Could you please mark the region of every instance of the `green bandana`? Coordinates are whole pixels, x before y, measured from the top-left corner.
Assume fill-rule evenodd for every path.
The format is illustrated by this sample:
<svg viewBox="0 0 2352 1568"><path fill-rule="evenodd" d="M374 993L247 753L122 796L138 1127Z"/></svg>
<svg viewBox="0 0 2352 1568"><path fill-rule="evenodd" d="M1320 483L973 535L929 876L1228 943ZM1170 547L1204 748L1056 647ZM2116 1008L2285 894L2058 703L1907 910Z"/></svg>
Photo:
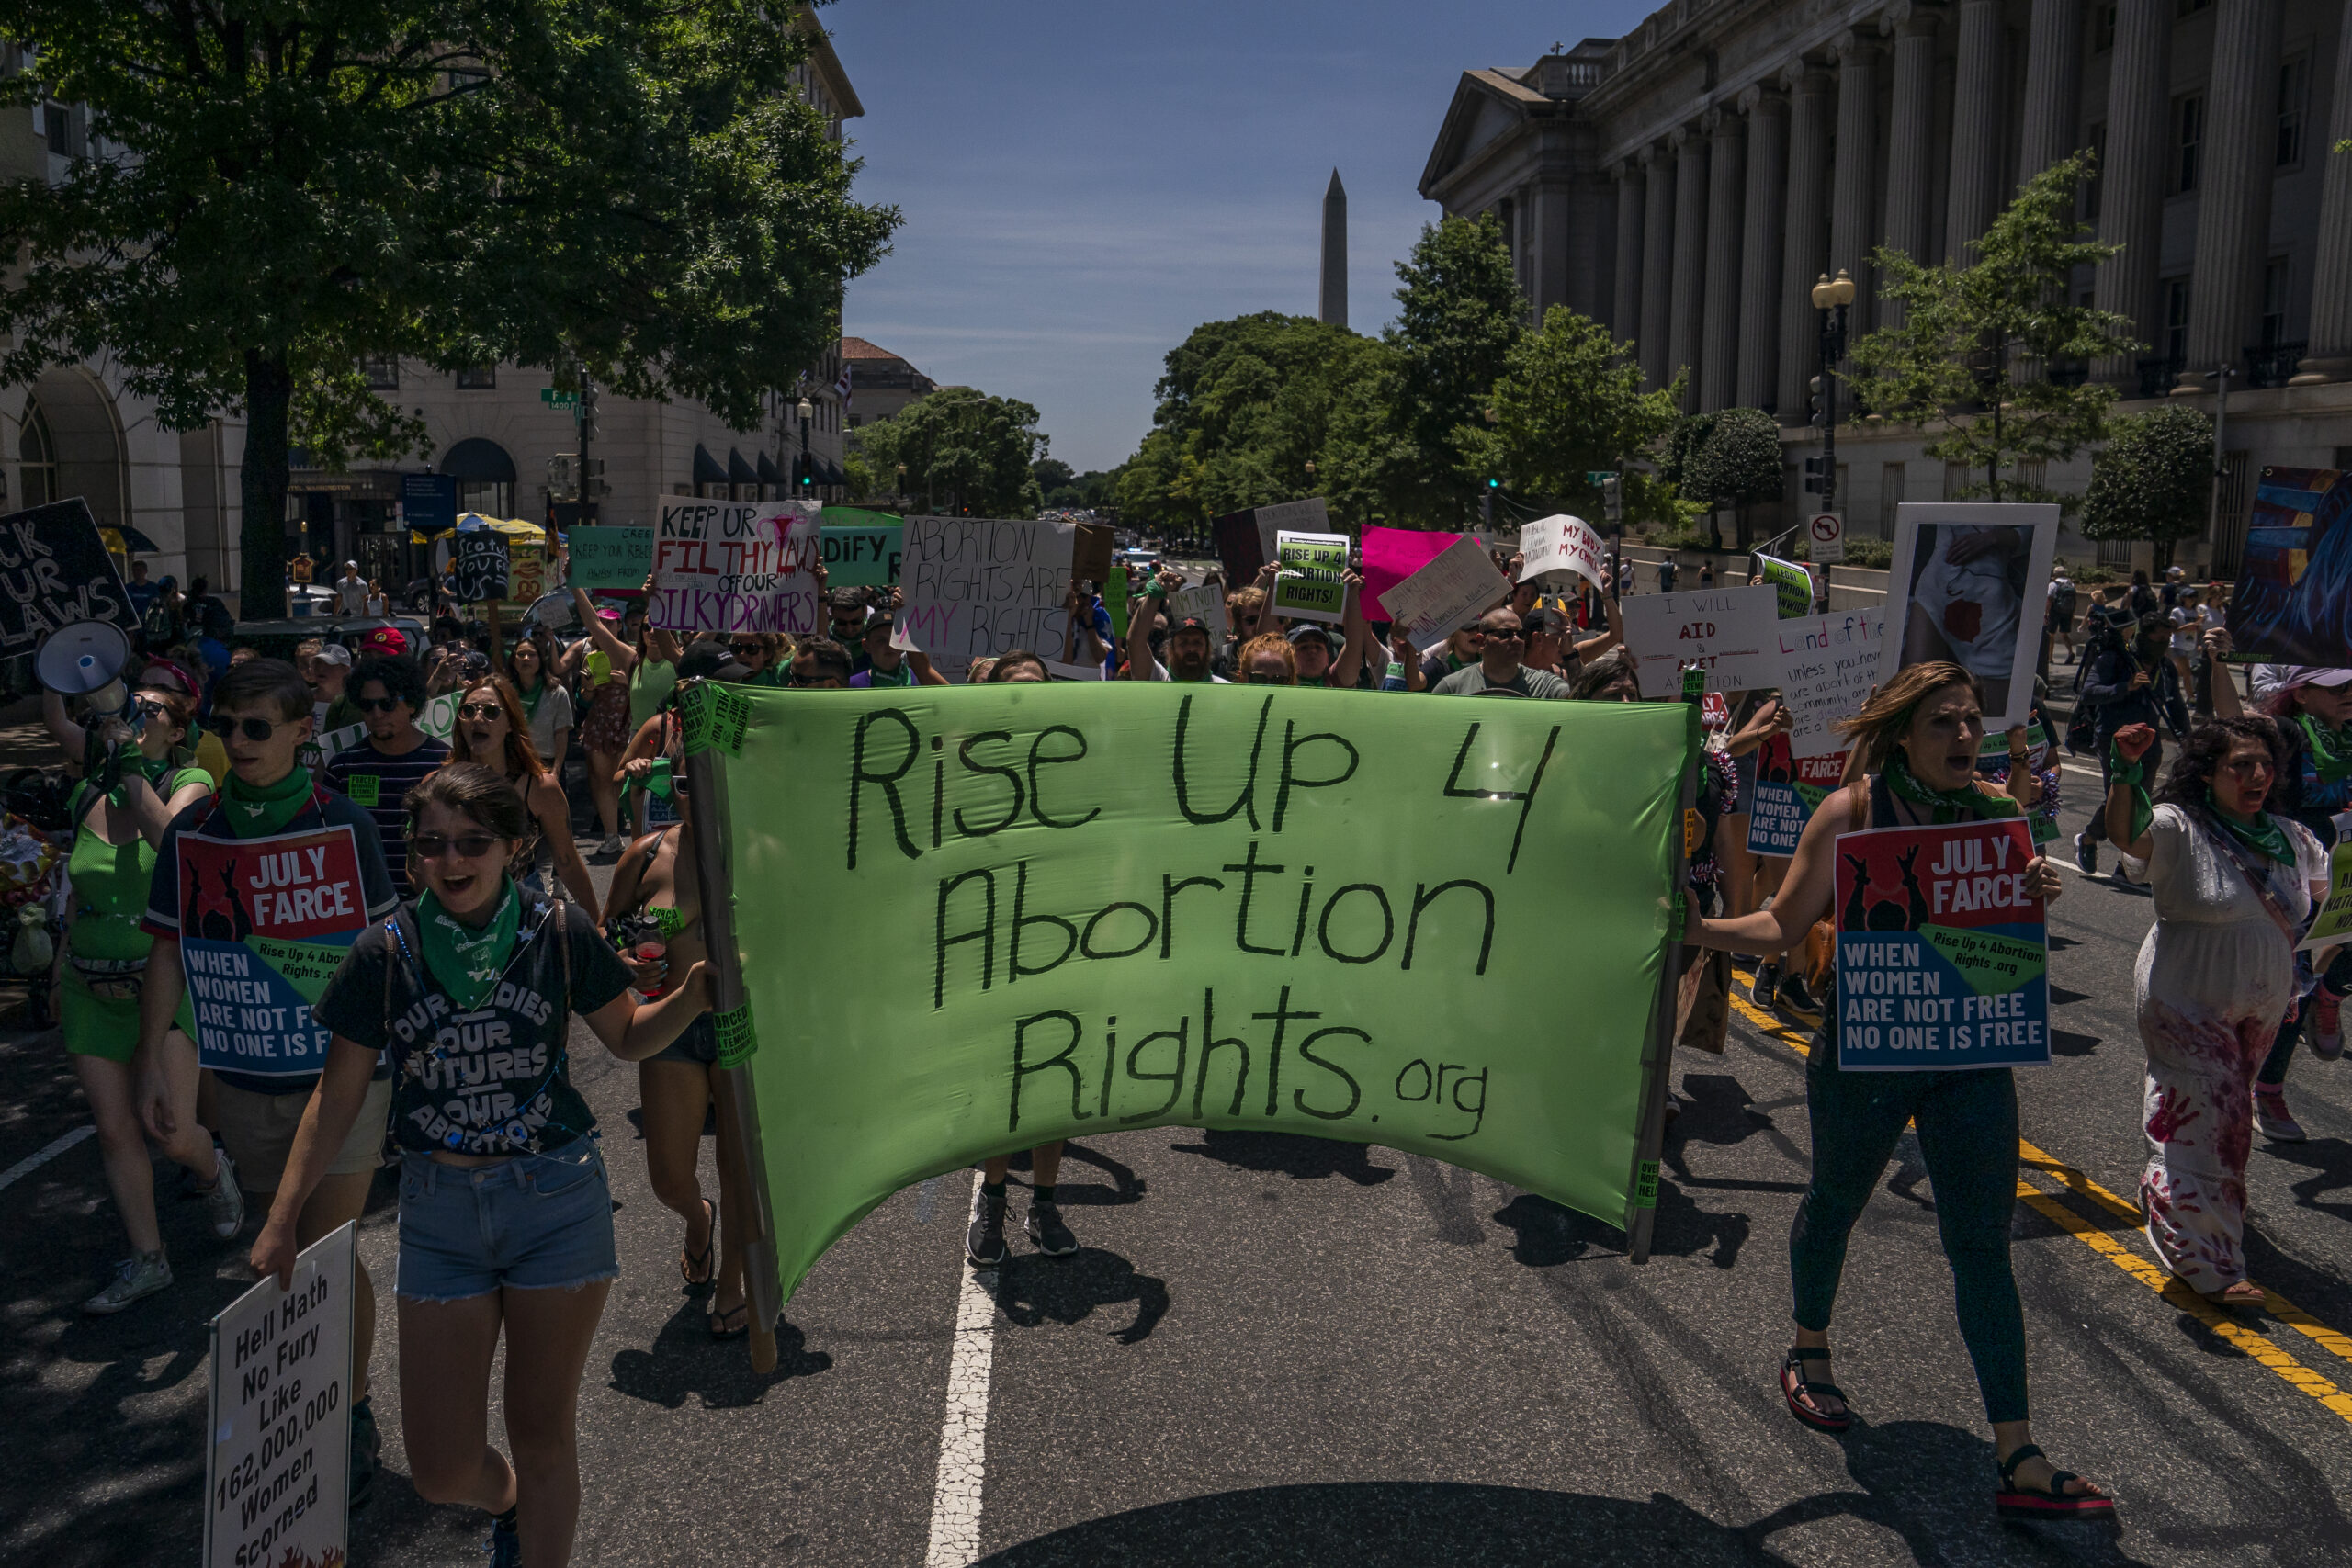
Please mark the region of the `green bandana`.
<svg viewBox="0 0 2352 1568"><path fill-rule="evenodd" d="M2153 821L2153 804L2144 782L2144 764L2141 761L2127 761L2114 742L2110 740L2109 759L2111 782L2126 784L2132 792L2132 841L2136 843L2147 835Z"/></svg>
<svg viewBox="0 0 2352 1568"><path fill-rule="evenodd" d="M512 880L504 881L503 898L491 919L480 928L468 926L447 913L429 888L418 901L416 914L426 967L460 1010L473 1010L488 999L512 954L519 927L521 902Z"/></svg>
<svg viewBox="0 0 2352 1568"><path fill-rule="evenodd" d="M548 689L547 682L543 679L538 684L530 690L520 693L527 716L535 719L537 710Z"/></svg>
<svg viewBox="0 0 2352 1568"><path fill-rule="evenodd" d="M2352 729L2327 727L2307 712L2297 716L2316 772L2321 781L2333 784L2352 775Z"/></svg>
<svg viewBox="0 0 2352 1568"><path fill-rule="evenodd" d="M2257 813L2252 825L2242 824L2222 810L2209 784L2207 794L2209 811L2214 821L2244 846L2278 863L2292 865L2295 856L2290 839L2281 824L2267 812Z"/></svg>
<svg viewBox="0 0 2352 1568"><path fill-rule="evenodd" d="M1970 785L1952 791L1934 791L1916 778L1901 750L1891 754L1883 773L1894 795L1917 806L1931 808L1931 820L1936 826L2021 815L2021 811L2015 800L2006 795L1989 795Z"/></svg>
<svg viewBox="0 0 2352 1568"><path fill-rule="evenodd" d="M308 770L298 766L277 784L260 787L247 785L233 771L227 776L222 792L222 806L235 835L242 839L271 836L279 832L308 805L313 785Z"/></svg>

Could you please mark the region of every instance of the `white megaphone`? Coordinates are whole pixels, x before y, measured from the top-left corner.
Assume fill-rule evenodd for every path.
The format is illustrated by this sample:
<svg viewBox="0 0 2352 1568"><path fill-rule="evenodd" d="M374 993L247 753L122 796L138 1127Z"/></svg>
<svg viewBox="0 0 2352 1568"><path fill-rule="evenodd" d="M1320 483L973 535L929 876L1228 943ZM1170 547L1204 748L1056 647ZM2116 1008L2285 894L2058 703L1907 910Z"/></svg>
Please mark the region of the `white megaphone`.
<svg viewBox="0 0 2352 1568"><path fill-rule="evenodd" d="M44 687L63 696L85 698L93 713L119 715L129 706L129 694L119 678L132 653L129 638L119 627L108 622L86 621L67 624L51 636L35 655L35 672Z"/></svg>

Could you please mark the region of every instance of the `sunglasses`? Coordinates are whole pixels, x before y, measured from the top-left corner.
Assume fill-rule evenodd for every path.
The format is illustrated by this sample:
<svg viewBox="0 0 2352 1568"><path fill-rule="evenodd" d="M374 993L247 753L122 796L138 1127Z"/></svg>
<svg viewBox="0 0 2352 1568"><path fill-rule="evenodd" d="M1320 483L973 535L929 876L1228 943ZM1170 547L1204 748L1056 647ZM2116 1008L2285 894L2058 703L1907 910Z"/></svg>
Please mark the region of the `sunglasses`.
<svg viewBox="0 0 2352 1568"><path fill-rule="evenodd" d="M503 709L501 705L494 703L479 703L463 705L458 711L462 718L488 720L503 716Z"/></svg>
<svg viewBox="0 0 2352 1568"><path fill-rule="evenodd" d="M224 740L240 734L248 741L262 743L269 740L277 728L297 721L280 721L252 717L236 720L216 716L206 720L204 726L209 732Z"/></svg>
<svg viewBox="0 0 2352 1568"><path fill-rule="evenodd" d="M1522 628L1498 628L1487 630L1482 633L1487 639L1501 640L1523 640L1525 635Z"/></svg>
<svg viewBox="0 0 2352 1568"><path fill-rule="evenodd" d="M432 861L452 855L463 859L479 859L490 853L502 840L490 833L461 835L454 838L438 834L423 834L411 837L409 842L412 853L420 860Z"/></svg>
<svg viewBox="0 0 2352 1568"><path fill-rule="evenodd" d="M791 687L799 688L809 688L822 685L829 677L820 676L805 678L796 673L786 677L786 684Z"/></svg>
<svg viewBox="0 0 2352 1568"><path fill-rule="evenodd" d="M378 714L388 714L402 705L402 699L390 697L373 699L360 698L355 700L355 705L362 713Z"/></svg>
<svg viewBox="0 0 2352 1568"><path fill-rule="evenodd" d="M1266 673L1253 672L1247 675L1247 683L1256 684L1286 685L1291 683L1283 677Z"/></svg>
<svg viewBox="0 0 2352 1568"><path fill-rule="evenodd" d="M168 709L162 702L142 698L134 698L135 705L142 714L152 717L161 717L168 715Z"/></svg>

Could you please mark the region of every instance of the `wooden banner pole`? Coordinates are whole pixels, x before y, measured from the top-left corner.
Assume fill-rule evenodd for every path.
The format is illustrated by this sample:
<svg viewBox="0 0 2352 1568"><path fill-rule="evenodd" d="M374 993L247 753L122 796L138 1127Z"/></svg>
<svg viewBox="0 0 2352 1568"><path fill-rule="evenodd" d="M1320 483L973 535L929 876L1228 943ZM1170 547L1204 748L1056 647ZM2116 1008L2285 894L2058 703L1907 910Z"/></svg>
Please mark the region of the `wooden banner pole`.
<svg viewBox="0 0 2352 1568"><path fill-rule="evenodd" d="M1669 897L1682 901L1682 939L1666 943L1649 1037L1645 1043L1639 1130L1630 1179L1624 1224L1629 1262L1645 1265L1650 1255L1673 1050L1678 1022L1678 1003L1687 942L1699 916L1688 886L1688 843L1686 825L1696 804L1697 769L1694 765L1683 777L1670 858Z"/></svg>

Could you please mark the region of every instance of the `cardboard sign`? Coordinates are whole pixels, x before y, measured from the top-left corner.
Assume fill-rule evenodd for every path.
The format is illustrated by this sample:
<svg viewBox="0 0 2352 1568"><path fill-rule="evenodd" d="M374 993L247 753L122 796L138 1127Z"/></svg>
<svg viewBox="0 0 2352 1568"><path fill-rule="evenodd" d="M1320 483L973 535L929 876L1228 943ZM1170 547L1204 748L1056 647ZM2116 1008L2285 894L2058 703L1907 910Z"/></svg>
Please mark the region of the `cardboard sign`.
<svg viewBox="0 0 2352 1568"><path fill-rule="evenodd" d="M1470 536L1456 536L1453 544L1419 570L1389 590L1385 599L1392 626L1405 627L1415 648L1425 655L1446 641L1453 632L1476 620L1487 610L1509 597L1511 584L1493 565L1486 553Z"/></svg>
<svg viewBox="0 0 2352 1568"><path fill-rule="evenodd" d="M2056 505L1977 502L1907 503L1898 504L1893 565L1888 581L1888 626L1875 679L1881 685L1912 664L1940 660L1955 661L1973 673L1984 692L1985 728L1999 731L2028 721L2060 513Z"/></svg>
<svg viewBox="0 0 2352 1568"><path fill-rule="evenodd" d="M1792 856L1805 826L1823 800L1839 785L1846 761L1843 751L1818 756L1794 757L1787 735L1770 736L1759 750L1757 782L1754 787L1747 848L1751 854L1783 858Z"/></svg>
<svg viewBox="0 0 2352 1568"><path fill-rule="evenodd" d="M2352 941L2352 840L2339 840L2332 851L2330 886L2326 896L2307 935L2299 945L2299 951L2312 951Z"/></svg>
<svg viewBox="0 0 2352 1568"><path fill-rule="evenodd" d="M903 525L897 524L850 526L821 526L820 530L820 559L827 570L827 586L885 586L899 583L901 566Z"/></svg>
<svg viewBox="0 0 2352 1568"><path fill-rule="evenodd" d="M572 529L568 536L571 586L592 591L609 589L640 591L652 569L655 529L638 526L595 526Z"/></svg>
<svg viewBox="0 0 2352 1568"><path fill-rule="evenodd" d="M0 659L32 653L59 627L78 621L103 621L135 634L140 620L85 500L75 498L0 517Z"/></svg>
<svg viewBox="0 0 2352 1568"><path fill-rule="evenodd" d="M1262 507L1221 515L1213 521L1212 529L1227 586L1236 590L1254 584L1262 567L1278 559L1278 534L1283 531L1313 534L1329 533L1328 510L1321 497Z"/></svg>
<svg viewBox="0 0 2352 1568"><path fill-rule="evenodd" d="M820 548L817 503L795 502L730 502L669 495L657 502L650 625L685 633L780 633L797 636L817 633L822 623L822 608L814 570Z"/></svg>
<svg viewBox="0 0 2352 1568"><path fill-rule="evenodd" d="M1555 514L1523 525L1519 547L1523 558L1520 578L1522 581L1553 570L1568 570L1583 577L1597 588L1601 586L1607 547L1598 533L1582 520L1567 514Z"/></svg>
<svg viewBox="0 0 2352 1568"><path fill-rule="evenodd" d="M368 923L356 841L348 826L255 839L216 838L186 832L178 836L181 952L202 1066L261 1077L315 1075L324 1067L331 1033L314 1022L311 1008L343 961L353 940Z"/></svg>
<svg viewBox="0 0 2352 1568"><path fill-rule="evenodd" d="M1777 685L1793 720L1789 740L1799 755L1821 754L1844 748L1832 725L1859 712L1878 675L1885 616L1882 610L1856 609L1777 622L1772 632L1777 671L1768 684ZM1628 615L1636 601L1626 602Z"/></svg>
<svg viewBox="0 0 2352 1568"><path fill-rule="evenodd" d="M339 1565L345 1562L350 1404L356 1390L352 1360L356 1226L347 1223L299 1253L287 1291L270 1277L256 1283L212 1321L203 1558L207 1568L278 1568L281 1564Z"/></svg>
<svg viewBox="0 0 2352 1568"><path fill-rule="evenodd" d="M454 536L454 564L457 597L461 604L472 604L508 598L510 570L507 537L494 529L461 530Z"/></svg>
<svg viewBox="0 0 2352 1568"><path fill-rule="evenodd" d="M1783 621L1804 617L1813 614L1816 595L1812 576L1804 565L1760 555L1756 558L1765 583L1778 591L1778 614Z"/></svg>
<svg viewBox="0 0 2352 1568"><path fill-rule="evenodd" d="M1169 598L1165 606L1165 625L1172 628L1189 617L1197 617L1209 624L1212 650L1221 649L1231 634L1225 599L1226 590L1216 584L1201 584L1182 589Z"/></svg>
<svg viewBox="0 0 2352 1568"><path fill-rule="evenodd" d="M1335 624L1343 620L1347 591L1345 580L1351 541L1343 535L1301 533L1278 531L1276 543L1278 569L1272 604L1277 615Z"/></svg>
<svg viewBox="0 0 2352 1568"><path fill-rule="evenodd" d="M1363 588L1364 614L1374 620L1394 620L1385 603L1385 594L1428 564L1464 535L1401 528L1366 527L1363 533Z"/></svg>
<svg viewBox="0 0 2352 1568"><path fill-rule="evenodd" d="M1059 520L1004 520L912 516L904 521L902 574L903 602L894 624L894 640L902 648L922 650L951 681L962 678L973 659L1023 649L1038 652L1056 672L1087 679L1086 667L1059 660L1069 632L1066 604L1079 525Z"/></svg>
<svg viewBox="0 0 2352 1568"><path fill-rule="evenodd" d="M1768 688L1779 682L1777 592L1767 586L1636 595L1621 600L1626 644L1636 660L1641 692L1649 699L1671 699L1682 694L1680 671L1695 663L1705 675L1705 690L1729 692Z"/></svg>
<svg viewBox="0 0 2352 1568"><path fill-rule="evenodd" d="M2344 608L2352 599L2352 470L2266 467L2261 472L2249 521L2244 561L2230 600L2226 625L2233 642L2233 660L2352 668L2352 629L2347 629Z"/></svg>
<svg viewBox="0 0 2352 1568"><path fill-rule="evenodd" d="M1842 1071L1923 1071L2044 1064L2050 1060L2045 906L2027 889L2025 867L2035 852L2026 822L2012 819L1842 833L1836 841L1838 1064Z"/></svg>

